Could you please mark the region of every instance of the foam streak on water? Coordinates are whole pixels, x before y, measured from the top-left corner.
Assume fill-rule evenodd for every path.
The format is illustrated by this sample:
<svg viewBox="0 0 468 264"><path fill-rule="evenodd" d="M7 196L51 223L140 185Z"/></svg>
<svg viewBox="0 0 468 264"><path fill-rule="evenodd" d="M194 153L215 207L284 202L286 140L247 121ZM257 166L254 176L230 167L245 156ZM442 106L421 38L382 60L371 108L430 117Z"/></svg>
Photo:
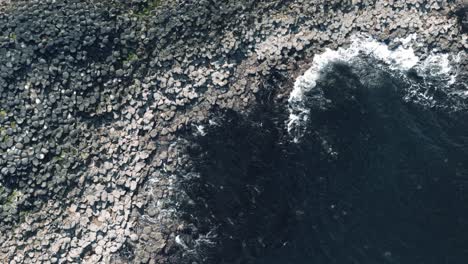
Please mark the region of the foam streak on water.
<svg viewBox="0 0 468 264"><path fill-rule="evenodd" d="M392 51L383 43L377 41L367 36L360 35L356 35L351 38L351 45L347 48L340 48L336 50L327 49L321 54L315 55L311 66L304 74L296 79L293 90L291 93L288 101L289 105L289 120L287 126L289 133L294 137L294 141L298 142L303 132L302 124L307 121L310 111L304 104L304 94L314 89L319 78L321 70L327 65L334 62L343 62L350 63L359 56L370 56L380 61L392 70L404 73L413 68L420 76L431 76L441 78L447 80L446 84L450 85L454 83L456 75L453 71L451 64L458 62L459 56L452 60L450 54L439 54L431 53L426 59L422 60L415 54L411 46L416 39L416 35L410 35L403 39L395 39L403 44Z"/></svg>

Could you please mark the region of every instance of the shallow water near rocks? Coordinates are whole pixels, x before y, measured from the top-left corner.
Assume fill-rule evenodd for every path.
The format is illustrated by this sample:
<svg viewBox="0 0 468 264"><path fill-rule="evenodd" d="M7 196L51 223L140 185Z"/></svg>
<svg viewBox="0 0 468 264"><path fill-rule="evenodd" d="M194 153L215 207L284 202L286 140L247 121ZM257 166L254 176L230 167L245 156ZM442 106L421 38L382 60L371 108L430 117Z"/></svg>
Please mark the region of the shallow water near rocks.
<svg viewBox="0 0 468 264"><path fill-rule="evenodd" d="M303 94L302 106L309 110L300 141L295 143L284 125L287 121L285 107L271 102L263 102L248 116L230 112L219 115L214 126L207 127L205 135L193 139L193 147L190 152L198 178L187 187L187 192L194 202L187 209L187 217L197 224L201 233L214 232L213 244L201 246L207 263L398 263L465 263L468 258L468 194L468 166L466 162L468 155L468 113L462 109L453 110L446 107L447 98L434 87L426 87L418 73L394 74L390 68L375 66L378 61L364 56L356 63L332 63L323 68L315 88ZM434 94L433 98L439 105L426 105L407 94L415 85Z"/></svg>

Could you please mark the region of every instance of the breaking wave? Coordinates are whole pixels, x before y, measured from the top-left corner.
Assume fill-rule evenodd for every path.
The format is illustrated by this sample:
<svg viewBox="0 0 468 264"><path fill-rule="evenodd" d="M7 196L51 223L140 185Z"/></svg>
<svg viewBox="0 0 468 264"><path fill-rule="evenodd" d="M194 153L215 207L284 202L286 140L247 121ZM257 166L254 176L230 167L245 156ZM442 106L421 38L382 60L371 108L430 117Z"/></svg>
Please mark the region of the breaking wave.
<svg viewBox="0 0 468 264"><path fill-rule="evenodd" d="M403 39L395 39L402 44L392 51L386 44L377 41L368 36L356 35L351 38L351 45L347 48L340 48L336 50L326 49L323 53L315 55L311 66L304 74L296 79L294 86L289 98L289 119L287 123L287 128L296 143L299 141L304 132L305 124L309 118L310 110L304 103L304 97L306 94L311 97L320 96L320 89L315 89L324 68L333 63L346 63L350 65L362 63L362 60L367 60L371 57L375 62L374 67L385 69L393 75L406 80L410 85L403 96L404 100L412 100L428 106L436 104L432 95L426 88L429 86L437 86L438 89L447 89L455 83L458 72L457 64L460 60L460 54L439 54L434 51L429 52L429 55L424 59L419 58L411 46L417 40L417 35L411 35ZM408 74L416 75L421 79L417 81L408 78Z"/></svg>

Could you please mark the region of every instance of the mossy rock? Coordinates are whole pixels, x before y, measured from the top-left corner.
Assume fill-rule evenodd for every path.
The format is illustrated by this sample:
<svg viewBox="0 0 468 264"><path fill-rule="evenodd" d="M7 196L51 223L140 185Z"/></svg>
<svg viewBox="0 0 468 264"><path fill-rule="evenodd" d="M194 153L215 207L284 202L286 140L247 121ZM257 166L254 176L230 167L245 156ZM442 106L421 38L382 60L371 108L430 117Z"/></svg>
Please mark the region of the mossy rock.
<svg viewBox="0 0 468 264"><path fill-rule="evenodd" d="M141 18L148 17L151 13L154 10L160 6L162 6L161 5L163 1L161 0L149 0L140 10L134 13L134 15Z"/></svg>
<svg viewBox="0 0 468 264"><path fill-rule="evenodd" d="M9 39L15 41L16 41L17 37L16 33L13 32L9 34Z"/></svg>
<svg viewBox="0 0 468 264"><path fill-rule="evenodd" d="M123 64L128 64L139 59L137 54L136 54L132 52L130 53L129 53L127 57L123 62Z"/></svg>

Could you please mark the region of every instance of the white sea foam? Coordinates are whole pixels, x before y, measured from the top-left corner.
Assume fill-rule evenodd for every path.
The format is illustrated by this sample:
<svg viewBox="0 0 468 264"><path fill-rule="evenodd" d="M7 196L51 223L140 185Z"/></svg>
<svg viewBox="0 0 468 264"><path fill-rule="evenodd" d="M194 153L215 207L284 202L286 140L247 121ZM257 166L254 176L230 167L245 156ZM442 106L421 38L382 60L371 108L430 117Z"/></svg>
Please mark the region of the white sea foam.
<svg viewBox="0 0 468 264"><path fill-rule="evenodd" d="M205 128L204 126L200 124L201 125L197 125L195 126L198 134L202 136L205 136L206 135Z"/></svg>
<svg viewBox="0 0 468 264"><path fill-rule="evenodd" d="M447 80L449 85L455 83L458 72L451 66L458 65L461 59L461 53L455 55L451 54L443 53L444 54L431 53L426 59L416 66L418 73L423 76L436 77Z"/></svg>
<svg viewBox="0 0 468 264"><path fill-rule="evenodd" d="M422 60L416 55L412 47L418 37L413 34L401 39L395 39L402 44L395 49L390 50L386 44L377 41L367 36L360 35L356 35L351 38L351 45L347 48L340 48L336 50L326 49L323 53L315 55L311 67L304 74L296 79L293 89L288 100L289 106L289 120L287 126L289 133L293 133L294 141L298 141L302 133L301 125L308 119L310 111L303 103L304 94L314 89L319 78L321 70L330 63L339 62L349 62L361 55L372 57L380 61L392 70L401 72L405 72L411 69L415 70L422 76L432 76L448 78L447 84L453 84L456 79L456 73L454 73L451 65L459 60L459 56L454 59L448 54L441 54L431 53L426 59Z"/></svg>

